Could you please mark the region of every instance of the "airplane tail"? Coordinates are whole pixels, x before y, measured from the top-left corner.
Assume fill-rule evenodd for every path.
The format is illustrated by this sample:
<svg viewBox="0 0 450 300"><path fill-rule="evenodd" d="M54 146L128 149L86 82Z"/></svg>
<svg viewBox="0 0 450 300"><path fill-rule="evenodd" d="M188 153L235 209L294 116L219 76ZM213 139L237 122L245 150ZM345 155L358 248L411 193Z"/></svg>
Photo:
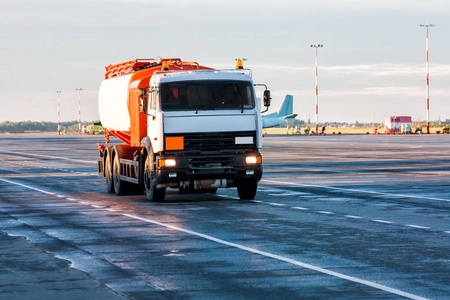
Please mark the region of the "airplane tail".
<svg viewBox="0 0 450 300"><path fill-rule="evenodd" d="M286 95L277 113L278 115L278 117L283 117L294 114L293 113L293 96L291 95Z"/></svg>

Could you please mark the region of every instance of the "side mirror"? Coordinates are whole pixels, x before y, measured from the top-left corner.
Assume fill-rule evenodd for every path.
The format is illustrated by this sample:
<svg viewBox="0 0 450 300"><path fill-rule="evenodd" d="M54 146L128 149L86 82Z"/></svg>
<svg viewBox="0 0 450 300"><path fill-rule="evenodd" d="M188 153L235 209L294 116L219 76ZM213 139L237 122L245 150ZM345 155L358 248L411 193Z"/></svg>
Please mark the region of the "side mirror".
<svg viewBox="0 0 450 300"><path fill-rule="evenodd" d="M144 87L144 89L140 89L138 90L139 102L139 110L141 114L147 114L148 108L148 104L147 91Z"/></svg>
<svg viewBox="0 0 450 300"><path fill-rule="evenodd" d="M264 102L264 106L267 107L271 106L270 105L270 101L271 99L270 94L270 90L266 90L265 89L263 98Z"/></svg>

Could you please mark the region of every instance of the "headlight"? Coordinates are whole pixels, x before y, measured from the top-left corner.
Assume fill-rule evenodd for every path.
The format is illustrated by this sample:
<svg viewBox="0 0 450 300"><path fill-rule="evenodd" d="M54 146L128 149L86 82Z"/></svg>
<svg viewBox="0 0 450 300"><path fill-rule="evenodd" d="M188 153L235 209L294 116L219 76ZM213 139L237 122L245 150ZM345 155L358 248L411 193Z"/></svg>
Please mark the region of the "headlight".
<svg viewBox="0 0 450 300"><path fill-rule="evenodd" d="M245 163L248 164L261 164L262 161L261 156L247 156L245 159Z"/></svg>
<svg viewBox="0 0 450 300"><path fill-rule="evenodd" d="M159 167L175 167L176 165L176 160L174 159L160 159L159 162Z"/></svg>

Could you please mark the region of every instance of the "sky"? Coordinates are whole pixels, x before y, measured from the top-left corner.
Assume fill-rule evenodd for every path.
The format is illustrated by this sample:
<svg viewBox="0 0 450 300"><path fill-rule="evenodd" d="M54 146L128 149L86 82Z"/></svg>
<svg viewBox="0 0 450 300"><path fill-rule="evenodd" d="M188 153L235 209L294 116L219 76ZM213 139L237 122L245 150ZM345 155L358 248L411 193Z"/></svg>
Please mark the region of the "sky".
<svg viewBox="0 0 450 300"><path fill-rule="evenodd" d="M196 61L203 65L215 68L234 68L236 58L245 58L244 67L252 69L254 82L267 84L273 97L270 112L276 111L285 94L294 95L294 111L301 120L315 119L315 51L311 44L323 44L318 53L319 83L319 122L383 122L385 116L411 115L414 120L426 121L426 30L418 25L429 23L436 26L429 28L430 90L430 121L450 119L450 2L446 0L317 0L313 1L295 0L259 1L162 0L1 0L0 5L0 121L58 121L56 91L61 91L61 121L78 120L78 97L77 88L81 88L81 121L98 120L97 100L99 87L104 77L104 66L134 59L178 57L186 61Z"/></svg>

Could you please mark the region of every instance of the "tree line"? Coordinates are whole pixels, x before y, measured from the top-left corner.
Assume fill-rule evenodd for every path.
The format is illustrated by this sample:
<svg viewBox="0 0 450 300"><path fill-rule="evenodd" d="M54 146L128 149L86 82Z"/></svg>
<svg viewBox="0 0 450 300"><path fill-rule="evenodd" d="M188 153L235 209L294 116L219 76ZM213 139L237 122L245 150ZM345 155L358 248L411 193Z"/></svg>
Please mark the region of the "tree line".
<svg viewBox="0 0 450 300"><path fill-rule="evenodd" d="M4 133L8 132L9 133L17 133L38 131L41 132L57 132L58 128L57 122L47 122L43 121L39 122L33 121L23 121L17 122L5 121L0 123L0 132ZM78 121L70 121L66 122L60 122L61 133L65 130L68 132L78 132ZM93 122L82 122L82 125L88 125Z"/></svg>

